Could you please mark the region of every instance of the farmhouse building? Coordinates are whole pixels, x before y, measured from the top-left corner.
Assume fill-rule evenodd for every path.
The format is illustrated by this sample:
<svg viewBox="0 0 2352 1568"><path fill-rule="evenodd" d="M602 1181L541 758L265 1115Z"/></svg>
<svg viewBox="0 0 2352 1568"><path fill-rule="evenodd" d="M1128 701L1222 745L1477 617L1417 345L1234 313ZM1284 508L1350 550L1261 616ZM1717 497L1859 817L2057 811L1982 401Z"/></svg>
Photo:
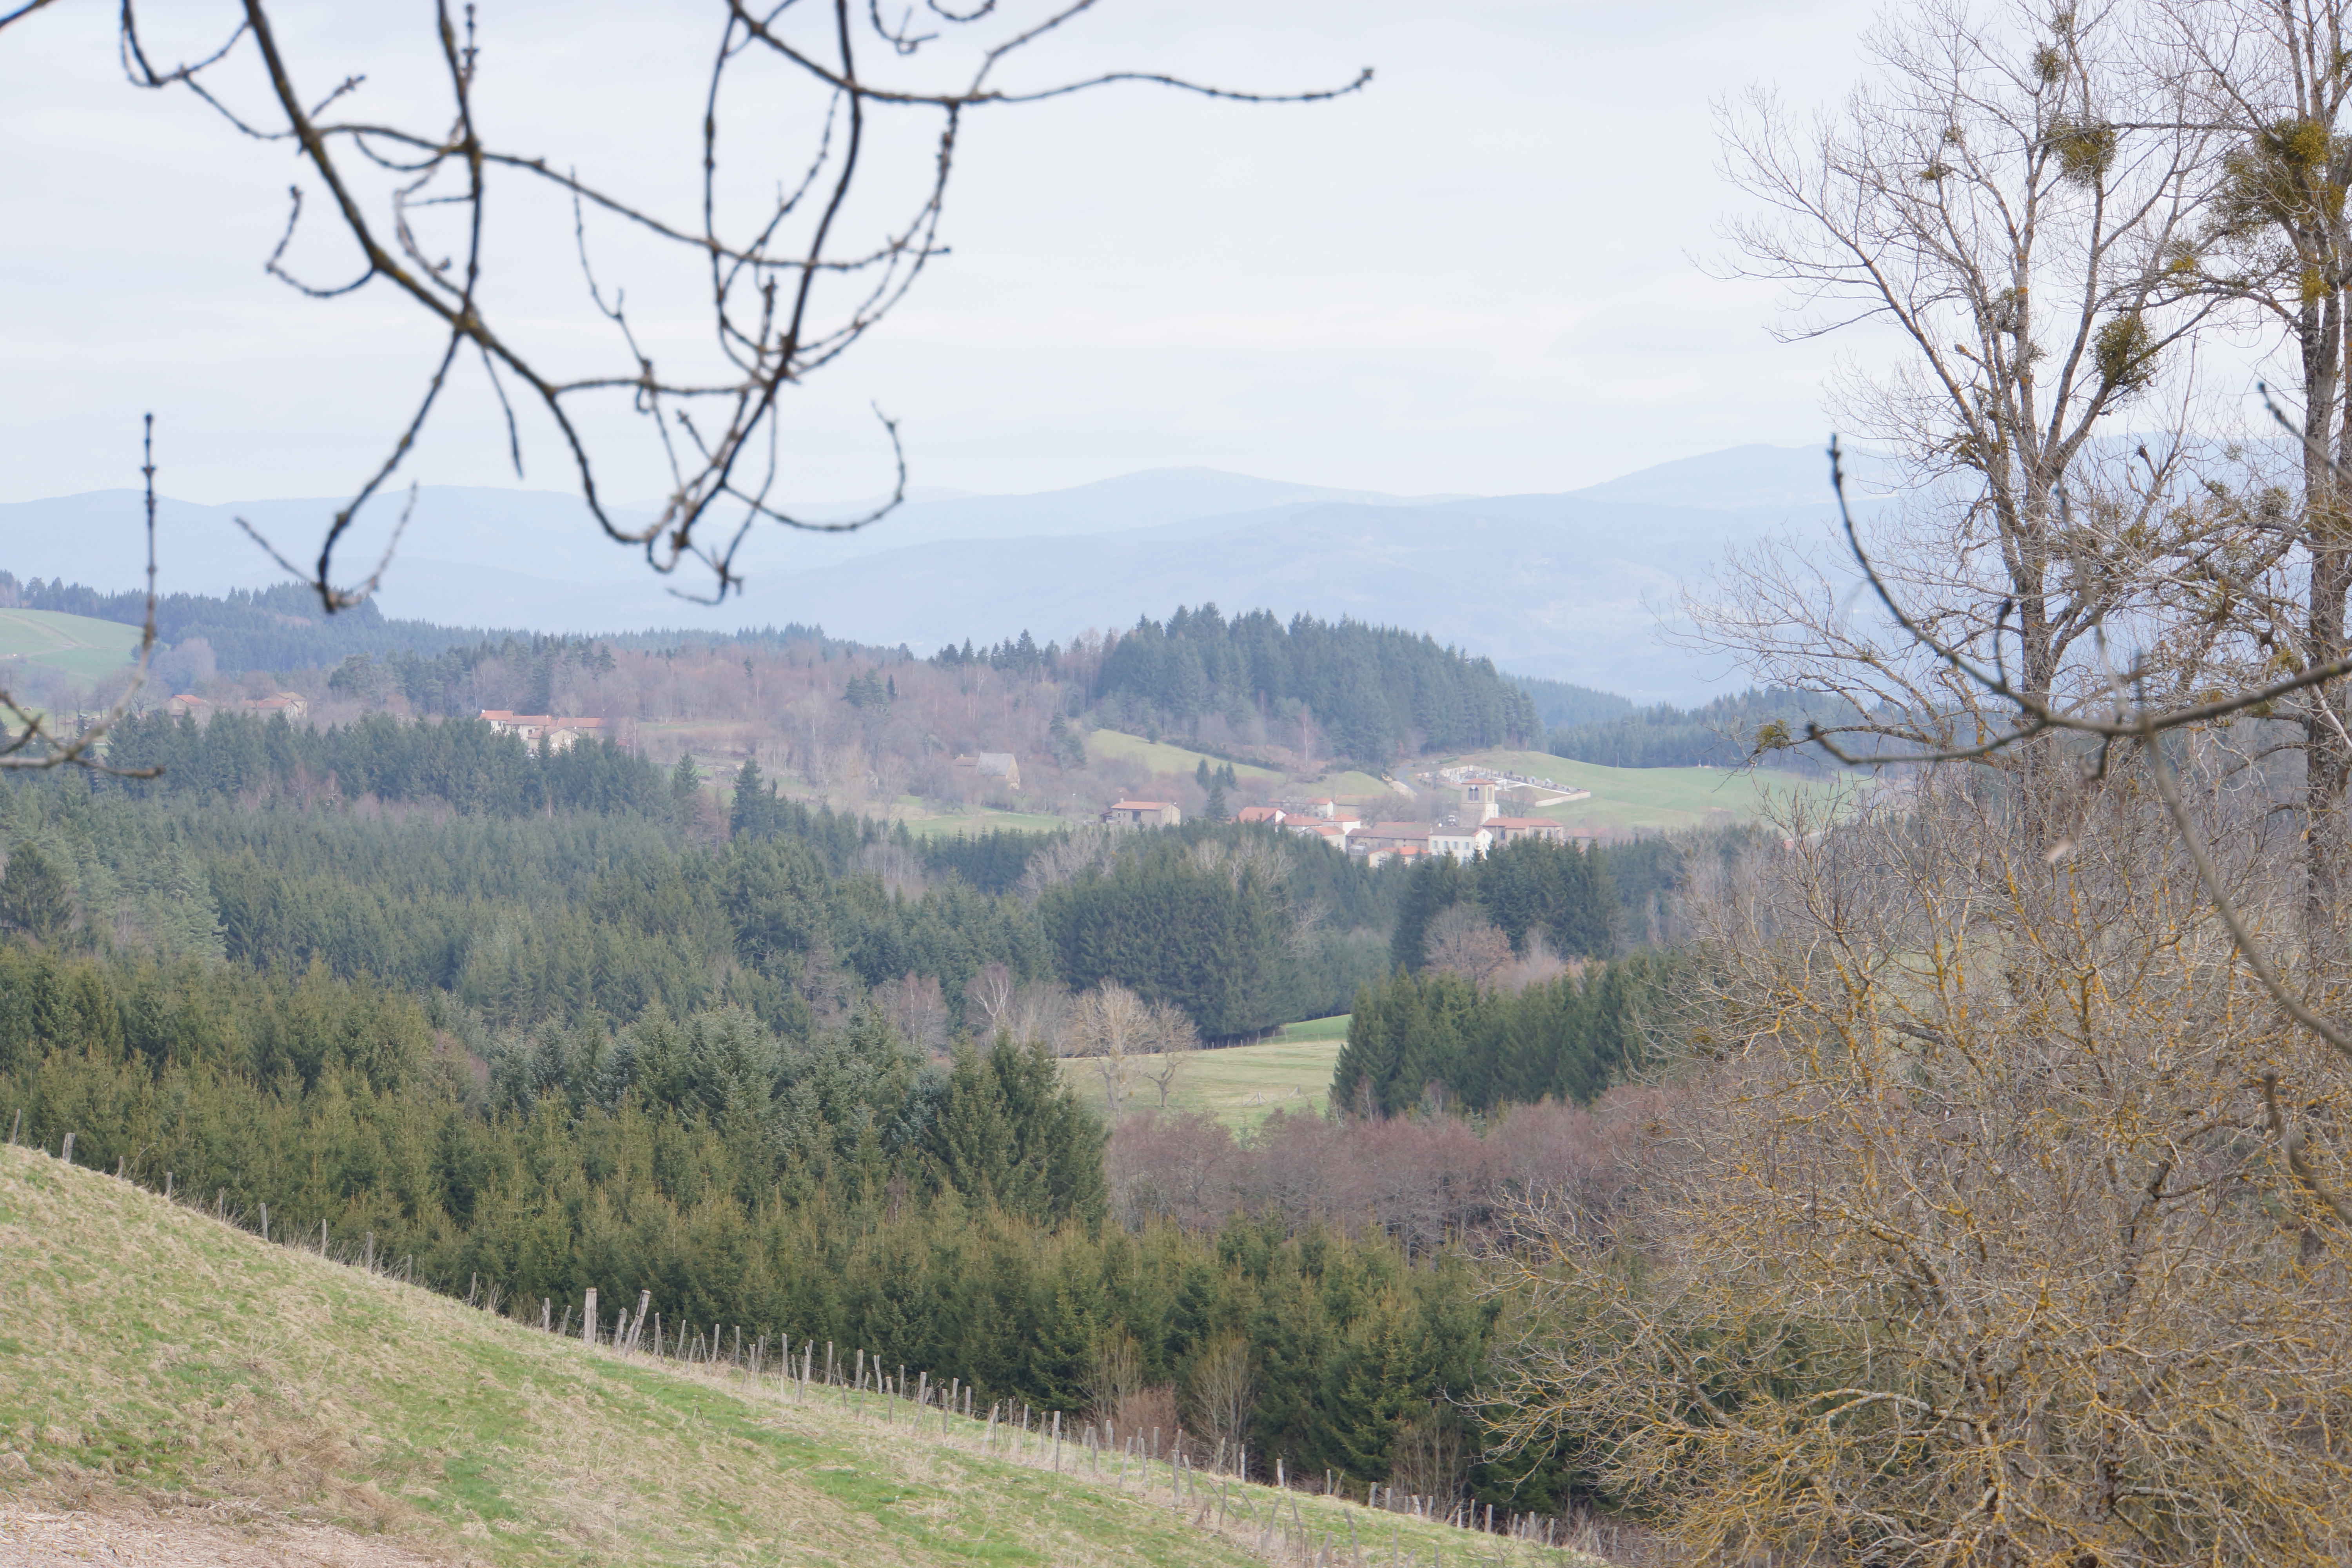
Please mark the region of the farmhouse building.
<svg viewBox="0 0 2352 1568"><path fill-rule="evenodd" d="M244 700L240 705L245 711L265 717L281 713L289 722L299 721L307 716L307 700L294 692L279 691L265 697Z"/></svg>
<svg viewBox="0 0 2352 1568"><path fill-rule="evenodd" d="M1181 826L1181 808L1174 803L1153 801L1121 800L1114 803L1101 814L1101 820L1107 824L1133 826Z"/></svg>
<svg viewBox="0 0 2352 1568"><path fill-rule="evenodd" d="M515 713L511 710L484 709L478 716L496 732L516 734L528 744L543 742L550 752L563 752L583 739L593 739L603 732L607 721L602 718Z"/></svg>
<svg viewBox="0 0 2352 1568"><path fill-rule="evenodd" d="M1016 756L1012 752L983 752L976 754L957 755L950 762L954 768L971 773L978 779L995 779L1003 781L1011 790L1017 792L1023 788Z"/></svg>

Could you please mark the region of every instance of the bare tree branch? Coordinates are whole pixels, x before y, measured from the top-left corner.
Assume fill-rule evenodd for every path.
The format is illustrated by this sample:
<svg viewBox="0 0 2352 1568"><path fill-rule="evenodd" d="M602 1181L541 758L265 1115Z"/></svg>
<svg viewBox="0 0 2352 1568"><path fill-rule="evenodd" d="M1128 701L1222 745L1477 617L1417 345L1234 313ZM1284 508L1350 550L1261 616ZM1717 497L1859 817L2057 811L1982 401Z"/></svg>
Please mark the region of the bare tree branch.
<svg viewBox="0 0 2352 1568"><path fill-rule="evenodd" d="M71 737L57 733L48 715L22 704L6 688L0 688L0 771L45 771L70 765L117 777L152 778L162 772L156 767L131 770L113 767L104 761L103 743L110 730L129 712L132 700L144 685L156 641L155 472L152 451L152 415L143 416L142 471L144 480L144 523L147 552L145 604L139 647L123 690L96 720L79 725Z"/></svg>
<svg viewBox="0 0 2352 1568"><path fill-rule="evenodd" d="M698 223L676 222L619 196L544 156L490 145L475 114L481 58L470 5L461 20L440 0L434 16L448 122L432 131L333 114L362 90L365 76L350 72L324 94L305 94L267 0L243 0L243 16L226 43L193 63L161 68L148 53L133 0L123 0L121 40L126 73L143 89L185 88L247 137L290 144L326 191L336 225L359 250L361 268L349 280L316 285L294 275L287 258L307 213L299 187L267 270L308 298L329 300L383 281L422 311L446 341L438 363L385 459L328 522L315 567L299 574L330 613L361 602L383 581L383 566L350 586L335 584L336 554L365 508L412 457L463 346L476 352L504 417L510 461L522 469L522 433L507 379L556 427L585 507L609 539L641 548L654 571L668 575L690 561L711 574L710 602L741 587L736 554L756 523L826 532L856 531L886 518L906 496L907 461L897 421L876 411L896 470L887 499L855 519L827 521L797 515L775 501L782 394L831 363L887 315L943 247L939 233L963 114L1134 82L1212 99L1254 104L1316 103L1364 89L1369 68L1339 87L1293 93L1249 92L1152 71L1110 71L1033 89L1001 89L992 79L1013 55L1094 7L1096 0L1064 5L989 43L961 86L923 89L879 79L861 66L854 1L761 10L726 0L700 113L703 148ZM559 377L492 322L483 305L484 226L494 174L555 185L574 203L574 240L592 306L618 332L627 368L610 374ZM780 61L828 104L812 157L744 236L723 231L719 195L723 89L730 72L751 58ZM719 375L684 378L658 369L630 323L621 294L601 288L589 263L588 214L604 215L703 260ZM858 244L842 238L851 192L862 186L876 115L936 115L930 173L902 218ZM668 495L651 521L623 521L603 499L598 456L577 416L586 404L615 395L650 426L668 472ZM273 107L268 123L233 109L213 84L250 46ZM886 22L877 0L868 0L864 23L898 60L911 59L944 35ZM466 233L454 256L427 254L416 226L426 213L461 211ZM971 29L997 17L992 1L968 8L931 6L942 30ZM372 217L361 174L392 176L388 224Z"/></svg>

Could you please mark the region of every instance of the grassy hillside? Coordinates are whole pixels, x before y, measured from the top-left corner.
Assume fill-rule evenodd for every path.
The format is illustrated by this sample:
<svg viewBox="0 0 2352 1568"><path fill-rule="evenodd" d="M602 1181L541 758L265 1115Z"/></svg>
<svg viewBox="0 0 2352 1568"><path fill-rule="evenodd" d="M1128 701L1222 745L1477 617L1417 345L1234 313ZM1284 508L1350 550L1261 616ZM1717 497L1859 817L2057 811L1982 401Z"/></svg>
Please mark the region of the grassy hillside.
<svg viewBox="0 0 2352 1568"><path fill-rule="evenodd" d="M1165 742L1154 742L1140 737L1108 730L1096 730L1086 736L1086 743L1090 755L1141 762L1152 773L1192 775L1204 760L1213 771L1225 764L1223 760ZM1237 777L1279 780L1283 775L1276 771L1250 763L1233 763Z"/></svg>
<svg viewBox="0 0 2352 1568"><path fill-rule="evenodd" d="M1345 1042L1346 1016L1290 1026L1265 1044L1195 1052L1182 1066L1169 1099L1171 1110L1206 1111L1237 1131L1253 1126L1278 1109L1320 1115L1326 1107L1334 1065ZM1089 1104L1100 1109L1106 1101L1106 1089L1095 1059L1066 1058L1062 1065L1066 1078ZM1156 1105L1157 1089L1138 1074L1130 1107ZM1143 1058L1145 1071L1158 1068L1159 1057Z"/></svg>
<svg viewBox="0 0 2352 1568"><path fill-rule="evenodd" d="M0 658L56 667L83 679L96 679L118 671L133 658L142 634L138 626L66 613L22 609L0 609Z"/></svg>
<svg viewBox="0 0 2352 1568"><path fill-rule="evenodd" d="M307 1562L538 1563L887 1563L892 1564L1223 1564L1298 1560L1297 1542L1392 1542L1414 1561L1438 1548L1464 1562L1559 1562L1561 1555L1294 1493L1279 1506L1293 1532L1271 1534L1272 1489L1201 1481L1177 1504L1165 1469L1120 1477L1112 1453L1095 1474L1054 1473L1050 1447L985 1441L984 1426L870 1396L865 1409L839 1393L583 1346L292 1246L277 1245L114 1179L13 1146L0 1154L0 1553L170 1542L173 1563L242 1564L274 1540ZM1064 1472L1079 1467L1075 1444L1061 1453Z"/></svg>
<svg viewBox="0 0 2352 1568"><path fill-rule="evenodd" d="M1490 751L1450 760L1478 764L1532 778L1549 778L1564 788L1591 791L1590 798L1537 808L1536 814L1558 820L1572 830L1614 835L1664 831L1751 819L1763 810L1769 798L1787 799L1793 792L1823 802L1853 785L1836 781L1819 781L1767 770L1751 773L1707 768L1617 768L1572 761L1543 752Z"/></svg>

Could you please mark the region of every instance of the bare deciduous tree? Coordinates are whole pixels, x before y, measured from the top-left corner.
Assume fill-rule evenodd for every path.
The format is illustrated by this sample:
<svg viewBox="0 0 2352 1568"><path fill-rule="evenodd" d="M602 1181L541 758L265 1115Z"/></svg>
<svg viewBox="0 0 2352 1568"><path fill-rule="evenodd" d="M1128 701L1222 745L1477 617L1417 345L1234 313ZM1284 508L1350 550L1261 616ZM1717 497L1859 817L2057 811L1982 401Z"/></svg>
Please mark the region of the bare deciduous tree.
<svg viewBox="0 0 2352 1568"><path fill-rule="evenodd" d="M1429 967L1462 976L1481 986L1493 983L1515 961L1508 939L1475 905L1465 902L1451 906L1431 921L1423 942L1425 963Z"/></svg>
<svg viewBox="0 0 2352 1568"><path fill-rule="evenodd" d="M1150 1003L1117 982L1106 981L1075 1000L1062 1038L1069 1054L1092 1058L1103 1079L1108 1107L1114 1117L1124 1106L1139 1076L1158 1085L1162 1110L1185 1059L1199 1042L1192 1023L1180 1009L1167 1003Z"/></svg>
<svg viewBox="0 0 2352 1568"><path fill-rule="evenodd" d="M1016 986L1009 968L1002 963L991 963L975 971L965 985L966 1016L968 1026L976 1020L980 1026L978 1032L991 1039L1010 1027L1010 1016Z"/></svg>
<svg viewBox="0 0 2352 1568"><path fill-rule="evenodd" d="M2178 263L2194 253L2204 197L2219 173L2212 136L2182 113L2179 88L2137 68L2136 37L2116 7L1970 6L1937 0L1892 14L1866 38L1875 75L1834 114L1801 125L1761 90L1723 116L1728 172L1765 209L1731 226L1738 274L1787 284L1796 310L1783 335L1807 338L1872 321L1899 333L1904 357L1884 373L1849 372L1837 392L1853 427L1890 450L1906 491L1902 508L1874 525L1873 556L1881 577L1935 640L2001 667L2016 697L2042 707L2104 692L2086 651L2094 629L2129 616L2207 546L2212 525L2181 502L2195 388L2191 338L2220 307ZM1897 626L1847 615L1848 586L1835 567L1790 545L1768 545L1730 561L1715 592L1691 598L1698 641L1738 655L1767 679L1844 697L1862 716L1846 728L1938 750L1973 742L1995 721L1985 694ZM2096 443L2101 419L2128 405L2147 434L2128 455ZM2009 753L2028 774L2042 768L2049 748L2021 744Z"/></svg>

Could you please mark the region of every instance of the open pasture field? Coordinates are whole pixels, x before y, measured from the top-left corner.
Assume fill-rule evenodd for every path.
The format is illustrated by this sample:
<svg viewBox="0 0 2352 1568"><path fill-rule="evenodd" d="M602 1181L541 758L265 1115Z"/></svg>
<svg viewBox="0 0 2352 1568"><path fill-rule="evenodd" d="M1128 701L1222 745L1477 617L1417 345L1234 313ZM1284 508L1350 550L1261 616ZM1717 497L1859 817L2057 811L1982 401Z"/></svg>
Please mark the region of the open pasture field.
<svg viewBox="0 0 2352 1568"><path fill-rule="evenodd" d="M1345 1040L1348 1019L1345 1016L1291 1026L1267 1043L1194 1052L1181 1068L1169 1101L1171 1110L1205 1111L1238 1131L1252 1127L1277 1110L1321 1115L1326 1106L1333 1068ZM1061 1065L1067 1079L1087 1103L1100 1110L1106 1102L1106 1089L1095 1060L1067 1058ZM1157 1089L1139 1075L1132 1107L1147 1107L1157 1103ZM1156 1069L1160 1058L1146 1058L1145 1071Z"/></svg>
<svg viewBox="0 0 2352 1568"><path fill-rule="evenodd" d="M1708 768L1617 768L1577 762L1542 752L1488 751L1427 764L1432 768L1461 763L1489 767L1528 777L1551 779L1564 789L1591 790L1590 798L1535 808L1535 814L1558 820L1571 830L1619 837L1745 821L1762 814L1770 801L1798 795L1826 805L1854 785L1768 770L1750 773Z"/></svg>
<svg viewBox="0 0 2352 1568"><path fill-rule="evenodd" d="M142 634L140 627L111 621L57 612L0 608L0 661L34 663L57 668L84 680L97 680L119 671L134 658Z"/></svg>

